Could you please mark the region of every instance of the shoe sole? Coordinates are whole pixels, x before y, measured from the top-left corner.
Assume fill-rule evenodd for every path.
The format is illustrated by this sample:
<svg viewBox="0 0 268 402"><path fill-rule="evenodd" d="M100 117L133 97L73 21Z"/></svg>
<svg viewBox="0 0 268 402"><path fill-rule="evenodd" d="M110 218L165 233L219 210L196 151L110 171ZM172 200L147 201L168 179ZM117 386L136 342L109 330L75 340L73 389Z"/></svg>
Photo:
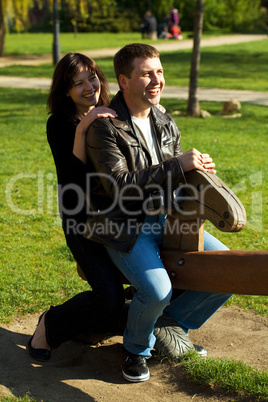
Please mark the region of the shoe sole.
<svg viewBox="0 0 268 402"><path fill-rule="evenodd" d="M149 371L146 375L137 377L135 376L131 376L127 374L123 371L122 372L123 376L127 381L135 383L133 382L142 382L147 381L150 377L150 373Z"/></svg>
<svg viewBox="0 0 268 402"><path fill-rule="evenodd" d="M155 325L154 331L154 335L156 339L154 347L157 351L173 359L179 359L185 354L191 350L194 350L194 346L187 335L183 330L175 321L168 317L163 315L159 317Z"/></svg>
<svg viewBox="0 0 268 402"><path fill-rule="evenodd" d="M193 170L185 173L187 184L177 188L175 199L175 208L180 218L185 220L194 219L207 219L221 231L226 232L237 232L243 229L246 223L246 213L242 204L236 195L214 174L198 171L200 170ZM171 215L176 217L176 213Z"/></svg>

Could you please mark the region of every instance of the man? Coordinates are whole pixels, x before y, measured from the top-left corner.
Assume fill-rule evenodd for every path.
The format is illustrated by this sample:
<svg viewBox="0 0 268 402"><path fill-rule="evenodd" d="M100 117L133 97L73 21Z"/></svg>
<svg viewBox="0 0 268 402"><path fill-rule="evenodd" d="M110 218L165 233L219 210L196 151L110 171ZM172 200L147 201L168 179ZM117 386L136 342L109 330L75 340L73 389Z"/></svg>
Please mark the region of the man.
<svg viewBox="0 0 268 402"><path fill-rule="evenodd" d="M150 10L149 10L145 12L142 26L142 30L143 38L152 39L157 39L157 21L155 16L153 15L152 14Z"/></svg>
<svg viewBox="0 0 268 402"><path fill-rule="evenodd" d="M170 280L159 255L165 220L165 205L171 200L173 192L181 183L185 183L184 173L193 169L214 173L215 165L209 155L201 153L195 149L183 153L180 143L180 133L174 121L168 114L164 114L157 108L165 81L158 51L152 46L134 43L124 47L114 56L114 67L120 90L112 101L110 107L116 111L118 117L114 119L99 119L92 124L87 135L86 146L88 155L97 173L90 177L89 189L91 209L87 222L85 237L104 244L115 264L135 288L136 292L130 304L127 323L123 340L125 352L123 366L123 377L129 381L135 382L148 380L150 375L147 362L155 343L154 328L157 319L161 316L172 320L187 338L188 330L198 328L231 296L201 292L184 291L173 294ZM205 249L227 249L224 245L205 232Z"/></svg>

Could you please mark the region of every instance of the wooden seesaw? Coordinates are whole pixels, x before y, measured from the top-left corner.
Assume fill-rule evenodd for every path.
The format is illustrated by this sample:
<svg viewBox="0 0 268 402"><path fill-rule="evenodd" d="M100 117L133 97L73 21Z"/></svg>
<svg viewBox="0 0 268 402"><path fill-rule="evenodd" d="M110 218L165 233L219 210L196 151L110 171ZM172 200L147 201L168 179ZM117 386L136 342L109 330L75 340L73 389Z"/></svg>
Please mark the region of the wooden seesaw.
<svg viewBox="0 0 268 402"><path fill-rule="evenodd" d="M185 174L187 185L182 186L181 202L177 212L167 217L166 226L163 242L163 248L161 252L161 257L171 279L174 288L189 290L231 294L258 295L268 295L268 251L251 251L237 250L215 251L204 251L204 223L207 218L221 231L228 232L237 232L243 229L246 223L246 212L241 202L229 188L215 175L193 170ZM180 194L178 194L178 201L180 200ZM174 226L179 228L174 231Z"/></svg>
<svg viewBox="0 0 268 402"><path fill-rule="evenodd" d="M160 254L171 280L173 288L179 289L230 294L259 295L268 295L268 251L247 251L241 250L211 251L204 251L204 223L206 219L213 223L220 231L229 232L238 232L243 229L246 223L246 212L241 202L235 195L216 175L193 170L184 174L187 184L182 184L175 193L172 209L168 211L163 238L163 247ZM78 265L78 272L82 279L86 279ZM123 283L129 283L127 279L123 277Z"/></svg>

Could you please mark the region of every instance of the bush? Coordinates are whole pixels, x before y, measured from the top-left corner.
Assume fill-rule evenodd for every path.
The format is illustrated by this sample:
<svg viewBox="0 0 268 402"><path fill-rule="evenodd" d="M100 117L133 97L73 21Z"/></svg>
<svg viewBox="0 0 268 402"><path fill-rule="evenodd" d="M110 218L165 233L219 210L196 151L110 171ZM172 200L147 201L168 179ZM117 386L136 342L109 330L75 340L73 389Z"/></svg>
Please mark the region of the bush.
<svg viewBox="0 0 268 402"><path fill-rule="evenodd" d="M220 2L217 0L207 0L205 4L204 15L204 30L211 30L216 28L225 29L232 32L255 32L264 30L266 17L264 10L260 6L261 0L227 0Z"/></svg>
<svg viewBox="0 0 268 402"><path fill-rule="evenodd" d="M60 14L60 30L63 32L71 32L76 29L80 32L131 32L140 31L140 26L147 3L142 0L112 0L109 3L105 0L97 2L88 2L86 10L78 9L74 12L69 2L66 1L61 3ZM205 0L204 5L204 12L203 29L206 31L211 31L219 29L234 32L264 32L266 28L268 0ZM36 1L36 6L29 11L29 15L22 20L22 17L16 16L9 17L9 31L52 32L52 27L53 17L49 8L43 4L39 9ZM194 21L196 0L174 0L174 6L179 10L180 20L180 25L183 31L192 31L194 28ZM169 14L170 2L167 0L155 0L152 5L152 9L159 23L163 22L165 12Z"/></svg>
<svg viewBox="0 0 268 402"><path fill-rule="evenodd" d="M78 32L115 32L113 33L122 32L134 32L140 30L140 20L137 14L133 13L128 13L125 11L121 13L117 12L112 16L107 16L105 17L101 15L95 14L88 16L85 20L79 19L75 22L72 20L61 19L61 32L72 32L75 24Z"/></svg>
<svg viewBox="0 0 268 402"><path fill-rule="evenodd" d="M203 30L208 31L219 29L234 32L264 32L267 18L267 10L262 6L262 0L224 0L220 1L216 0L205 0L204 7ZM175 0L174 5L178 8L180 16L180 24L183 31L189 31L193 30L194 24L194 17L196 2L196 0Z"/></svg>
<svg viewBox="0 0 268 402"><path fill-rule="evenodd" d="M102 18L96 17L91 17L85 25L82 21L78 23L78 31L81 32L115 32L113 33L122 32L132 32L140 30L140 22L136 15L129 16L125 15L120 16L111 18L111 17Z"/></svg>

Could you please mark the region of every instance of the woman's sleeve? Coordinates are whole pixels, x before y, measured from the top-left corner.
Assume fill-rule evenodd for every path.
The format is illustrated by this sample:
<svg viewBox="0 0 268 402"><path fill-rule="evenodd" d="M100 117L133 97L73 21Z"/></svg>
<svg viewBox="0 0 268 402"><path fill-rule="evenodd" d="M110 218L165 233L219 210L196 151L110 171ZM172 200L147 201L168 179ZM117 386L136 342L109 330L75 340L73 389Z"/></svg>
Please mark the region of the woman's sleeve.
<svg viewBox="0 0 268 402"><path fill-rule="evenodd" d="M64 123L52 116L48 119L47 126L47 137L52 153L56 167L59 184L65 185L73 183L85 189L85 178L87 171L87 166L73 154L73 149L75 130L75 126L71 123Z"/></svg>

